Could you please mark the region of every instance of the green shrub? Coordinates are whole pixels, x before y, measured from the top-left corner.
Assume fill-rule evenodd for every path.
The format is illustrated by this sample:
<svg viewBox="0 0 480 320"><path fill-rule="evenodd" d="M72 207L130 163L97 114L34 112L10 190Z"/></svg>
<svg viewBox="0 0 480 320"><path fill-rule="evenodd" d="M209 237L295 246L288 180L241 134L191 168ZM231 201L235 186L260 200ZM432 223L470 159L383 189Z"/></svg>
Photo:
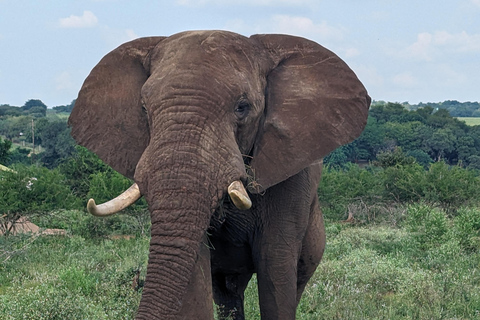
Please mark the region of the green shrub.
<svg viewBox="0 0 480 320"><path fill-rule="evenodd" d="M425 250L429 249L433 247L438 247L448 239L449 223L447 215L444 211L425 204L420 203L408 206L406 216L404 223L406 230L411 233L413 240L417 243L419 247Z"/></svg>
<svg viewBox="0 0 480 320"><path fill-rule="evenodd" d="M480 178L473 170L469 170L456 166L449 166L443 162L438 162L431 165L430 168L426 174L425 199L432 203L438 203L450 213L454 213L460 207L468 205L472 205L480 201Z"/></svg>
<svg viewBox="0 0 480 320"><path fill-rule="evenodd" d="M385 168L379 177L383 184L383 200L389 202L394 202L409 203L418 201L424 197L424 182L425 170L419 164L414 163L407 165L397 165Z"/></svg>
<svg viewBox="0 0 480 320"><path fill-rule="evenodd" d="M320 203L326 217L337 220L346 218L347 208L349 204L359 202L367 204L375 204L378 200L378 195L380 194L381 182L378 180L376 171L363 169L356 165L350 164L344 169L338 169L328 166L324 168L321 181L318 190Z"/></svg>
<svg viewBox="0 0 480 320"><path fill-rule="evenodd" d="M43 167L18 165L14 167L14 171L0 171L0 228L4 235L8 235L10 231L10 226L22 216L30 216L34 214L43 213L53 210L62 209L68 209L78 206L78 199L71 193L70 189L66 184L65 177L57 170L49 170Z"/></svg>
<svg viewBox="0 0 480 320"><path fill-rule="evenodd" d="M472 208L462 208L458 210L457 215L453 221L453 225L452 232L454 233L454 237L458 240L463 249L470 251L480 250L480 210Z"/></svg>

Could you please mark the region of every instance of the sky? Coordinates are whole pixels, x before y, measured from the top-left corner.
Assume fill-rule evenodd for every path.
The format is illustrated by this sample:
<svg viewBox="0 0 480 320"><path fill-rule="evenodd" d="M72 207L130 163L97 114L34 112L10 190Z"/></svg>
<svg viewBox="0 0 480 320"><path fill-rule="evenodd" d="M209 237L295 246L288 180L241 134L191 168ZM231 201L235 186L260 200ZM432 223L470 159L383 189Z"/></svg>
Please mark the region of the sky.
<svg viewBox="0 0 480 320"><path fill-rule="evenodd" d="M227 0L48 0L44 1L0 0L0 103L21 106L29 99L40 99L49 107L68 104L76 97L85 78L103 56L124 42L146 36L167 36L187 30L228 30L247 36L259 33L282 33L304 37L315 41L336 53L351 67L365 86L373 99L400 103L439 102L447 100L480 101L480 0Z"/></svg>

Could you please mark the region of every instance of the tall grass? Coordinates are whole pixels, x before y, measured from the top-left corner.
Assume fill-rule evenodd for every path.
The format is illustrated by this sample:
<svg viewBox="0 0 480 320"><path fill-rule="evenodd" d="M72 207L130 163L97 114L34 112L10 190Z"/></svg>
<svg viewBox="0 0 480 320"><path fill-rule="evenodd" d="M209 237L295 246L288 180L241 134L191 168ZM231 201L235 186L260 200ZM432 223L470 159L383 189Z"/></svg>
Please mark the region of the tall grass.
<svg viewBox="0 0 480 320"><path fill-rule="evenodd" d="M0 252L0 319L133 319L141 294L132 283L137 272L144 272L148 250L148 241L146 237L127 240L114 240L105 239L87 240L79 236L61 237L17 237L0 240L2 248L9 248L10 254Z"/></svg>
<svg viewBox="0 0 480 320"><path fill-rule="evenodd" d="M366 223L358 219L351 223L338 222L331 219L327 221L327 246L323 260L307 287L298 308L296 319L480 319L480 210L474 207L457 209L454 216L441 208L420 202L409 205L374 209L368 208L373 223ZM141 296L141 285L146 269L149 238L138 233L136 238L114 240L102 232L96 236L84 231L90 222L77 212L72 211L70 225L79 224L70 228L68 236L15 236L0 239L0 319L133 319ZM245 307L247 319L260 319L256 281L253 277L246 292ZM108 224L101 227L115 229L115 224ZM387 219L378 216L383 214L391 217ZM63 226L68 228L66 221L62 220Z"/></svg>

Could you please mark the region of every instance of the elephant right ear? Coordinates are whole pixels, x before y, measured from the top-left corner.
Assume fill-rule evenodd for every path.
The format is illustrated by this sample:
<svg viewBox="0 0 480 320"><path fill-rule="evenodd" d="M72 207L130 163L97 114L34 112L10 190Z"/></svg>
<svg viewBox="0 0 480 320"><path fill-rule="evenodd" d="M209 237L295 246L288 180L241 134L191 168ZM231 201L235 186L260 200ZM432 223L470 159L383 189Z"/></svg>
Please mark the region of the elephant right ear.
<svg viewBox="0 0 480 320"><path fill-rule="evenodd" d="M141 89L150 74L144 65L150 51L166 37L149 37L135 40L124 44L109 53L94 67L81 88L68 122L72 129L71 134L77 142L94 152L115 170L128 177L133 178L136 166L149 141L148 119L142 109L141 94Z"/></svg>

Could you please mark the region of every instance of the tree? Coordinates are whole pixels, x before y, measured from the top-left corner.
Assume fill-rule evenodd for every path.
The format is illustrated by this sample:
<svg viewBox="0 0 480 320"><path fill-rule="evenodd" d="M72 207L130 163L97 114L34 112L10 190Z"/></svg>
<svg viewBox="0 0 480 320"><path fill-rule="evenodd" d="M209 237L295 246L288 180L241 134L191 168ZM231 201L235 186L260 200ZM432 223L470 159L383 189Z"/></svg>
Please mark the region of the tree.
<svg viewBox="0 0 480 320"><path fill-rule="evenodd" d="M72 110L75 104L76 100L75 98L69 105L64 105L53 107L53 110L57 113L64 112L71 113Z"/></svg>
<svg viewBox="0 0 480 320"><path fill-rule="evenodd" d="M40 107L46 109L47 109L47 107L41 100L35 99L31 99L27 101L26 101L24 105L20 108L24 110L29 110L34 107Z"/></svg>
<svg viewBox="0 0 480 320"><path fill-rule="evenodd" d="M74 151L75 142L70 135L70 129L64 121L56 121L51 123L38 133L41 139L44 150L41 156L41 160L47 168L53 168L58 166L61 161L69 157Z"/></svg>
<svg viewBox="0 0 480 320"><path fill-rule="evenodd" d="M0 136L0 164L6 165L8 164L11 153L10 154L10 149L12 145L12 142L8 140L3 140Z"/></svg>
<svg viewBox="0 0 480 320"><path fill-rule="evenodd" d="M113 169L106 164L92 152L81 146L77 145L73 147L75 150L72 155L59 165L59 170L65 175L73 193L80 198L85 198L89 192L90 184L90 178L93 174L101 172L113 171Z"/></svg>
<svg viewBox="0 0 480 320"><path fill-rule="evenodd" d="M433 132L431 137L425 141L430 150L430 153L435 161L440 161L446 153L453 151L455 146L456 138L450 129L438 129Z"/></svg>
<svg viewBox="0 0 480 320"><path fill-rule="evenodd" d="M14 224L21 217L50 211L56 209L70 209L78 206L78 200L74 197L69 188L65 183L65 177L57 170L49 170L43 167L29 166L17 166L11 171L0 171L0 231L6 236L10 233Z"/></svg>

